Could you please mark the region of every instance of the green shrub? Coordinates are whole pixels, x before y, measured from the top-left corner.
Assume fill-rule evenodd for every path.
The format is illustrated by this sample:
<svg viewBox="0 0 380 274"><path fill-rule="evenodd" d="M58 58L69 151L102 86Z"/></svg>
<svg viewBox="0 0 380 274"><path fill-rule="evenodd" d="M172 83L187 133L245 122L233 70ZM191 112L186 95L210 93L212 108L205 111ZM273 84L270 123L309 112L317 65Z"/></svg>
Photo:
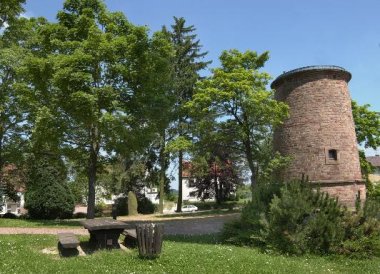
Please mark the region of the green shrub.
<svg viewBox="0 0 380 274"><path fill-rule="evenodd" d="M34 219L43 219L70 218L74 210L74 199L66 181L66 172L62 161L59 156L47 153L39 155L38 157L32 155L29 160L30 165L27 171L27 184L25 196L25 208L27 208L29 216Z"/></svg>
<svg viewBox="0 0 380 274"><path fill-rule="evenodd" d="M155 211L156 210L155 206L148 198L144 197L138 200L138 213L143 214L153 214Z"/></svg>
<svg viewBox="0 0 380 274"><path fill-rule="evenodd" d="M41 184L40 186L28 189L25 195L25 206L28 210L29 216L33 219L54 219L58 218L60 219L71 218L74 208L74 200L69 189L66 184L60 184L54 181L49 184Z"/></svg>
<svg viewBox="0 0 380 274"><path fill-rule="evenodd" d="M367 258L375 256L380 256L380 205L377 200L369 199L365 203L363 208L359 208L358 212L347 212L342 223L345 233L344 242L336 248L336 252L357 258Z"/></svg>
<svg viewBox="0 0 380 274"><path fill-rule="evenodd" d="M95 207L95 217L100 217L104 216L104 211L106 208L106 204L102 202L100 202L96 204Z"/></svg>
<svg viewBox="0 0 380 274"><path fill-rule="evenodd" d="M255 187L252 200L243 210L240 220L225 225L222 235L225 241L241 245L252 245L262 247L266 249L271 248L290 254L317 253L317 254L336 253L359 258L366 258L374 256L380 256L380 203L376 200L368 199L362 208L357 212L349 212L338 203L337 199L330 198L327 194L312 188L310 184L301 181L285 184L279 184L259 185Z"/></svg>
<svg viewBox="0 0 380 274"><path fill-rule="evenodd" d="M13 219L17 219L18 217L18 216L12 213L9 212L5 213L2 217L2 218Z"/></svg>
<svg viewBox="0 0 380 274"><path fill-rule="evenodd" d="M129 191L128 194L128 215L131 216L138 215L138 210L137 212L138 204L137 199L135 194L131 191Z"/></svg>
<svg viewBox="0 0 380 274"><path fill-rule="evenodd" d="M269 212L270 204L271 201L275 195L279 195L282 184L274 183L263 183L255 185L252 196L252 201L249 201L243 209L241 216L241 220L230 223L227 223L222 231L222 237L224 241L239 245L246 245L265 246L266 241L259 232L264 228L261 219L266 218Z"/></svg>
<svg viewBox="0 0 380 274"><path fill-rule="evenodd" d="M266 218L262 218L261 221L264 225L262 233L268 243L282 252L294 254L313 253L329 253L333 247L339 244L343 239L344 235L344 231L341 225L341 220L344 212L342 208L338 203L336 199L330 198L328 194L313 190L309 183L299 182L292 182L283 186L279 196L275 196L270 203L269 213Z"/></svg>
<svg viewBox="0 0 380 274"><path fill-rule="evenodd" d="M123 216L128 215L128 201L127 197L120 197L115 200L117 216Z"/></svg>

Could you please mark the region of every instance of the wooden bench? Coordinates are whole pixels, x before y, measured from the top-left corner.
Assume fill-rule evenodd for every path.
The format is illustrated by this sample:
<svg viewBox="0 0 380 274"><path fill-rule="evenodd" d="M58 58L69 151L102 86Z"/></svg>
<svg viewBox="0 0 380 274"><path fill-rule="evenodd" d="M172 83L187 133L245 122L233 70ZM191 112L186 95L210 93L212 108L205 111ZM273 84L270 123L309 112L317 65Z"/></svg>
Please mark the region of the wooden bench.
<svg viewBox="0 0 380 274"><path fill-rule="evenodd" d="M78 239L74 234L75 233L58 233L58 240L59 238L58 244L58 248L62 256L71 256L78 255L79 253L78 249L79 243L80 243Z"/></svg>
<svg viewBox="0 0 380 274"><path fill-rule="evenodd" d="M125 236L124 243L124 244L126 247L133 248L137 246L137 240L136 229L125 229L121 234Z"/></svg>

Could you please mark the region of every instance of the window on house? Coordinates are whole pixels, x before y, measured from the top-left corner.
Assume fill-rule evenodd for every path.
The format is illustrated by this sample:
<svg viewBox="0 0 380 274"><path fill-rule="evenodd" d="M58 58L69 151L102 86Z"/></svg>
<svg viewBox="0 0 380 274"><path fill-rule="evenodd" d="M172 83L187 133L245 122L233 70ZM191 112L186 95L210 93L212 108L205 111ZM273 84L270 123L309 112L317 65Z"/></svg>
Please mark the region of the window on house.
<svg viewBox="0 0 380 274"><path fill-rule="evenodd" d="M338 154L336 149L331 149L329 150L328 151L328 159L331 160L335 160L335 162L338 158Z"/></svg>

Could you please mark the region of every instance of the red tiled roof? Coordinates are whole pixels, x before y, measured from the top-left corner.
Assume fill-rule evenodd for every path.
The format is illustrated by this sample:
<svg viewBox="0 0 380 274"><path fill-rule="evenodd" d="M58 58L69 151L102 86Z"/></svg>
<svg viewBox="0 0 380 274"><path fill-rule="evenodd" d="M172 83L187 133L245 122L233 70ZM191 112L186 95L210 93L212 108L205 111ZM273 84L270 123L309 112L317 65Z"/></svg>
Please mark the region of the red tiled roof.
<svg viewBox="0 0 380 274"><path fill-rule="evenodd" d="M374 156L372 156L366 157L367 161L371 163L374 167L380 167L380 156L378 155Z"/></svg>

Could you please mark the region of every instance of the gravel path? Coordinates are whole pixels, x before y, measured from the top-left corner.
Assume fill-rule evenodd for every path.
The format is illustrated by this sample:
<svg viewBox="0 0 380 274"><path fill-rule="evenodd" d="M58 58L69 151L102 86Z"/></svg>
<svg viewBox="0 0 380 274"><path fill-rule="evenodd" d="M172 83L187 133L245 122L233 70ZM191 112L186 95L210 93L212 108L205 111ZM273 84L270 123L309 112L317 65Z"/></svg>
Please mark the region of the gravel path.
<svg viewBox="0 0 380 274"><path fill-rule="evenodd" d="M224 224L225 223L232 220L237 219L240 214L238 212L233 214L229 214L204 217L198 217L178 219L172 219L158 220L156 217L153 222L158 223L164 223L165 235L195 235L215 233L220 232ZM83 228L50 228L46 227L42 228L26 228L0 227L0 234L49 234L56 235L57 233L70 231L78 235L89 235L88 231ZM129 228L134 228L137 223L148 223L153 221L151 220L122 220L129 224Z"/></svg>

